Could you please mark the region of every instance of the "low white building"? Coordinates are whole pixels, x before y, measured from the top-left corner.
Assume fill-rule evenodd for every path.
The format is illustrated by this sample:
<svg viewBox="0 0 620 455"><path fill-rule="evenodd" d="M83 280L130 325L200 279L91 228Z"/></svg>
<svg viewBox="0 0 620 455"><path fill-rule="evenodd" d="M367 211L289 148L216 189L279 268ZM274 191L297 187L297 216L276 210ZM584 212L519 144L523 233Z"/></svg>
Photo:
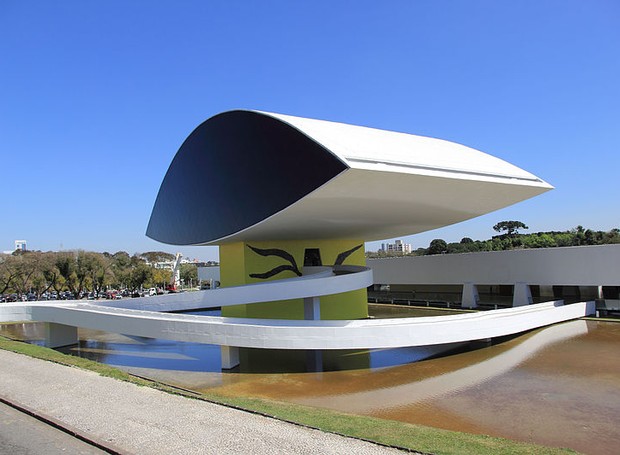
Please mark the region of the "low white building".
<svg viewBox="0 0 620 455"><path fill-rule="evenodd" d="M370 259L366 262L373 271L374 290L389 289L392 294L408 295L410 300L441 300L452 293L454 301L461 301L464 306L476 307L480 294L505 296L515 306L531 303L533 299L541 301L556 299L575 301L601 299L601 310L620 310L620 244L549 248L406 257L400 258Z"/></svg>

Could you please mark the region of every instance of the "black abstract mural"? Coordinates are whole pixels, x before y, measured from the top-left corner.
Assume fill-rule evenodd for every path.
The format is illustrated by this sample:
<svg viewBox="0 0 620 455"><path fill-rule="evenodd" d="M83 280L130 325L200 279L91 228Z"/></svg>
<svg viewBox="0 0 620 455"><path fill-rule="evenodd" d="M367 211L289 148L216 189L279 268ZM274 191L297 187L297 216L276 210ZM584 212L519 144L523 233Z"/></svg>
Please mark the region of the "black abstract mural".
<svg viewBox="0 0 620 455"><path fill-rule="evenodd" d="M275 248L263 249L247 245L252 251L264 257L271 256L276 256L281 258L288 262L288 264L283 264L263 273L252 273L248 275L252 278L263 279L267 279L285 271L290 271L294 273L298 276L302 276L302 272L300 271L293 255L284 250ZM349 256L363 246L363 243L339 254L338 253L334 266L342 265Z"/></svg>
<svg viewBox="0 0 620 455"><path fill-rule="evenodd" d="M336 266L341 265L342 265L347 258L354 252L363 246L363 244L361 244L356 246L351 249L341 253L338 255L334 265Z"/></svg>
<svg viewBox="0 0 620 455"><path fill-rule="evenodd" d="M302 275L293 256L284 250L272 248L268 249L262 249L246 245L254 252L262 256L275 256L280 257L288 262L290 264L283 264L272 269L264 273L250 274L249 276L253 278L263 279L267 279L280 273L286 271L291 271L298 276L302 276Z"/></svg>

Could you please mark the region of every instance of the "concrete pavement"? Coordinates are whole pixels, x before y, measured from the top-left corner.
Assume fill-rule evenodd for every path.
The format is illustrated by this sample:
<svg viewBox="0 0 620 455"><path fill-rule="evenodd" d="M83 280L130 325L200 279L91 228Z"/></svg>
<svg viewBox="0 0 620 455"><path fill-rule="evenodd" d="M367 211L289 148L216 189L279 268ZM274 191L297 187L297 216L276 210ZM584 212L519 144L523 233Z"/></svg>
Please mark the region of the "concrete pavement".
<svg viewBox="0 0 620 455"><path fill-rule="evenodd" d="M0 350L0 397L36 412L82 436L124 453L147 454L237 454L241 453L264 454L340 454L344 453L367 454L403 454L401 451L354 439L323 432L214 404L166 393L101 376L95 373L40 360L6 351ZM8 425L4 418L1 425Z"/></svg>
<svg viewBox="0 0 620 455"><path fill-rule="evenodd" d="M40 421L3 403L0 403L0 455L37 455L41 454L52 455L70 454L83 455L102 455L107 453L54 427Z"/></svg>

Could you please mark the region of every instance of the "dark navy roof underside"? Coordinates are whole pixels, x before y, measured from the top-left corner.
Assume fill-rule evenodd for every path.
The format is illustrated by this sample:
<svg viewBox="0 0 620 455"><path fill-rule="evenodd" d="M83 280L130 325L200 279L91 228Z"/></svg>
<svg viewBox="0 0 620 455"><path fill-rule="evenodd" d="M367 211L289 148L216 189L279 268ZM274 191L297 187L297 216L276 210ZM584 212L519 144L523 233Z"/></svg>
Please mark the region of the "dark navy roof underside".
<svg viewBox="0 0 620 455"><path fill-rule="evenodd" d="M184 142L172 162L165 176L156 199L147 230L147 236L165 243L183 245L207 243L226 237L252 226L291 205L345 170L347 166L328 150L295 128L273 117L252 111L231 111L214 116L197 127Z"/></svg>

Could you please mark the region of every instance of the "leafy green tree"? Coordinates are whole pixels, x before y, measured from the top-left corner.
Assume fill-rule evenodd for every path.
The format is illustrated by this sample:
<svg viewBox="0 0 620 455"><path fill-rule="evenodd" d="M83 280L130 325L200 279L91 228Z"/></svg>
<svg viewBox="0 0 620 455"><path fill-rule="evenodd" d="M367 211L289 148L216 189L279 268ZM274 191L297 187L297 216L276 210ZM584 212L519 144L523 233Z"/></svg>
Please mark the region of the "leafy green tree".
<svg viewBox="0 0 620 455"><path fill-rule="evenodd" d="M553 235L546 233L537 233L524 237L524 246L527 248L548 248L557 246L557 243Z"/></svg>
<svg viewBox="0 0 620 455"><path fill-rule="evenodd" d="M493 229L498 232L505 232L505 235L510 236L517 234L519 229L530 229L525 224L519 221L502 221L493 226Z"/></svg>
<svg viewBox="0 0 620 455"><path fill-rule="evenodd" d="M92 290L99 296L113 280L112 263L111 259L103 254L98 254L95 265L91 271L91 280L93 288Z"/></svg>
<svg viewBox="0 0 620 455"><path fill-rule="evenodd" d="M445 240L441 239L435 239L430 242L430 244L426 254L429 255L442 254L447 252L448 248L448 246Z"/></svg>
<svg viewBox="0 0 620 455"><path fill-rule="evenodd" d="M127 252L123 251L119 251L111 256L111 267L113 274L113 278L111 284L114 287L118 289L124 288L128 285L130 277L131 262L131 258Z"/></svg>
<svg viewBox="0 0 620 455"><path fill-rule="evenodd" d="M59 292L65 288L75 295L80 294L77 285L78 279L75 270L76 269L75 254L67 252L57 253L55 264L62 278L62 288L53 287Z"/></svg>
<svg viewBox="0 0 620 455"><path fill-rule="evenodd" d="M620 229L616 228L612 228L608 233L607 232L604 239L604 243L609 244L611 244L620 243Z"/></svg>
<svg viewBox="0 0 620 455"><path fill-rule="evenodd" d="M42 271L43 276L48 286L44 292L48 292L52 288L58 291L57 289L58 285L64 282L60 273L56 265L56 253L51 252L44 255L45 265Z"/></svg>
<svg viewBox="0 0 620 455"><path fill-rule="evenodd" d="M23 295L29 293L32 285L32 279L37 270L36 264L36 260L30 252L23 252L17 255L14 255L15 261L15 270L17 273L13 282L12 287L15 292Z"/></svg>
<svg viewBox="0 0 620 455"><path fill-rule="evenodd" d="M132 259L128 275L127 284L130 290L135 291L144 287L144 285L151 281L153 276L153 268L148 266L144 261L134 256Z"/></svg>
<svg viewBox="0 0 620 455"><path fill-rule="evenodd" d="M88 290L93 292L99 294L102 290L111 280L111 260L104 255L100 253L80 251L77 256L76 269L76 274L78 277L80 290L84 291Z"/></svg>
<svg viewBox="0 0 620 455"><path fill-rule="evenodd" d="M156 251L152 252L146 252L139 255L146 259L150 263L163 262L167 261L171 261L175 259L175 255L173 254L160 251Z"/></svg>
<svg viewBox="0 0 620 455"><path fill-rule="evenodd" d="M596 234L592 230L588 229L584 232L584 240L586 245L595 245L596 243Z"/></svg>
<svg viewBox="0 0 620 455"><path fill-rule="evenodd" d="M30 278L30 291L35 293L37 299L40 299L41 295L49 291L53 286L55 281L59 275L54 263L52 255L39 252L29 252L30 267L32 267L33 273Z"/></svg>
<svg viewBox="0 0 620 455"><path fill-rule="evenodd" d="M568 232L559 232L554 235L557 247L564 247L573 246L574 244L573 240L573 236Z"/></svg>
<svg viewBox="0 0 620 455"><path fill-rule="evenodd" d="M96 277L99 272L102 265L100 258L100 254L92 252L88 252L81 250L79 250L76 255L76 262L75 271L77 282L76 288L78 292L74 292L75 299L79 298L79 294L88 290L94 290L95 284L92 279Z"/></svg>
<svg viewBox="0 0 620 455"><path fill-rule="evenodd" d="M172 271L167 269L153 269L151 278L147 284L151 287L159 287L164 288L166 284L170 283L172 276Z"/></svg>
<svg viewBox="0 0 620 455"><path fill-rule="evenodd" d="M197 265L193 264L180 264L180 279L187 285L192 284L190 283L197 284L198 282Z"/></svg>
<svg viewBox="0 0 620 455"><path fill-rule="evenodd" d="M4 294L13 290L13 284L18 278L21 272L18 261L16 256L2 254L0 257L0 294Z"/></svg>

